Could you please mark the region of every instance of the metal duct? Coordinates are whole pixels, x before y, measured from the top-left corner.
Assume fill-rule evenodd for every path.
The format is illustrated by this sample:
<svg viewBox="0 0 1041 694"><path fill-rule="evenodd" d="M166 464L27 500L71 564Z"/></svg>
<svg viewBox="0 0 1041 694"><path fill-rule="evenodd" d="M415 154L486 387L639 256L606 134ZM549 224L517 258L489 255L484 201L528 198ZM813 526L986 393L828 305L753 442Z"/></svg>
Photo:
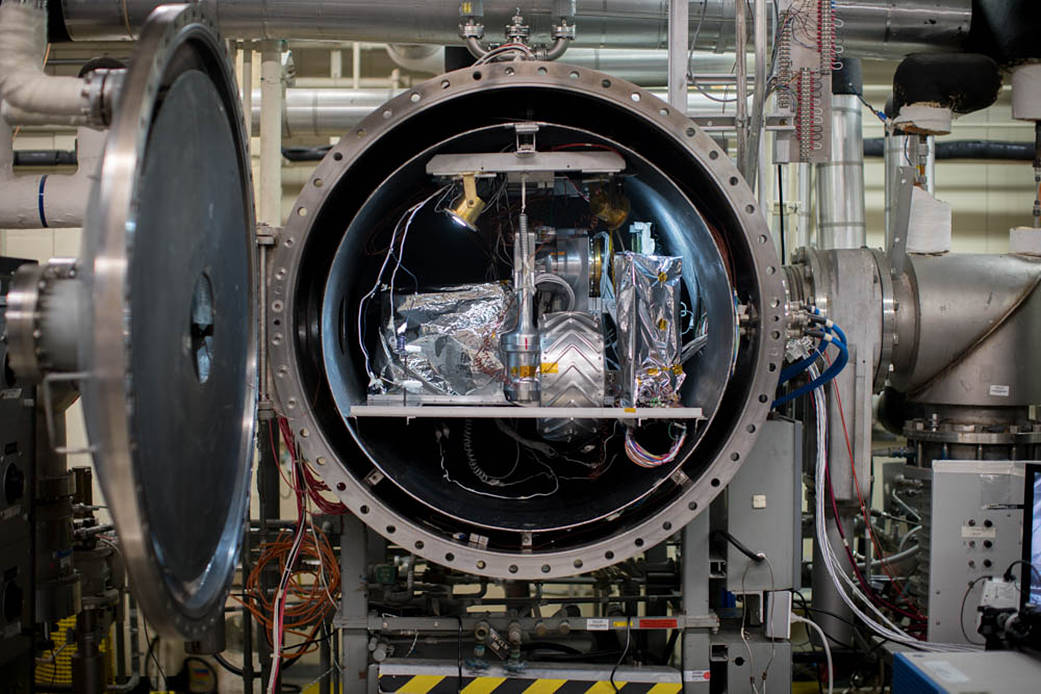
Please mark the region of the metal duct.
<svg viewBox="0 0 1041 694"><path fill-rule="evenodd" d="M403 90L374 89L312 88L288 88L285 92L285 103L283 109L283 133L284 137L342 135L358 124L361 120ZM693 115L710 113L714 115L733 115L734 103L720 104L692 91L688 96L688 114ZM258 132L262 100L260 90L255 89L251 105L253 132ZM654 94L664 100L668 97L664 91L656 90Z"/></svg>
<svg viewBox="0 0 1041 694"><path fill-rule="evenodd" d="M410 0L206 0L215 9L221 32L226 38L243 39L275 38L377 41L396 43L458 44L458 0L431 0L420 3ZM969 29L971 14L970 0L904 0L898 4L885 0L836 0L836 12L844 24L842 34L847 56L894 58L913 51L955 50L960 47ZM627 48L665 48L667 44L667 3L657 0L604 0L581 5L576 18L577 33L576 46ZM132 40L151 10L161 3L155 0L62 0L66 29L74 40ZM697 35L696 48L720 51L733 47L734 7L732 0L694 0L689 9L691 32ZM552 2L548 0L530 0L520 5L537 38L549 36ZM492 38L506 25L518 4L510 0L485 0L485 23Z"/></svg>
<svg viewBox="0 0 1041 694"><path fill-rule="evenodd" d="M859 248L866 244L862 124L862 106L857 95L850 94L833 94L832 99L831 138L831 161L817 165L817 187L819 218L817 228L817 247L822 249Z"/></svg>

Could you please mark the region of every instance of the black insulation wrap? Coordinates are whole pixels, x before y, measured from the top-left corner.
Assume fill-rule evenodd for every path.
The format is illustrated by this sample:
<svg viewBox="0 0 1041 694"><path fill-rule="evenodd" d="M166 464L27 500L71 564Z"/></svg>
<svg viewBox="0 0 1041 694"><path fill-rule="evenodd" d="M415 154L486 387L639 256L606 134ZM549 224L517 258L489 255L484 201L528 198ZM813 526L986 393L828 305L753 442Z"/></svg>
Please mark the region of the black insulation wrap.
<svg viewBox="0 0 1041 694"><path fill-rule="evenodd" d="M1034 142L1019 142L976 140L938 140L935 144L936 160L964 159L1004 161L1033 161L1035 156ZM869 138L864 140L864 157L884 157L884 138Z"/></svg>
<svg viewBox="0 0 1041 694"><path fill-rule="evenodd" d="M1033 59L1041 59L1041 42L1037 36L1041 26L1041 3L1037 0L973 0L972 20L966 49L988 55L1005 67Z"/></svg>
<svg viewBox="0 0 1041 694"><path fill-rule="evenodd" d="M13 154L13 166L77 166L77 153L72 150L15 150Z"/></svg>
<svg viewBox="0 0 1041 694"><path fill-rule="evenodd" d="M857 58L844 57L837 60L838 69L832 70L832 94L841 95L863 95L863 81L861 60Z"/></svg>
<svg viewBox="0 0 1041 694"><path fill-rule="evenodd" d="M995 102L1002 84L1002 79L997 63L986 55L974 54L912 54L901 62L894 75L893 84L894 108L898 112L903 105L922 103L936 104L960 114L970 113L987 107Z"/></svg>

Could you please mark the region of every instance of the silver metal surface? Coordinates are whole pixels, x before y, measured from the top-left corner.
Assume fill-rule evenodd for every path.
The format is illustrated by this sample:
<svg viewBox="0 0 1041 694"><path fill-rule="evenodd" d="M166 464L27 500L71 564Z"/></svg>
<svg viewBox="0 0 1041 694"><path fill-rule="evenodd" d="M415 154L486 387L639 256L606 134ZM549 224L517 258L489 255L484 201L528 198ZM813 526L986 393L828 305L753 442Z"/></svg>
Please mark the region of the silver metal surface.
<svg viewBox="0 0 1041 694"><path fill-rule="evenodd" d="M610 688L612 669L610 664L597 665L581 663L556 665L536 663L530 663L521 671L509 670L501 664L490 664L485 668L476 669L467 664L463 665L463 677L502 678L525 680L565 680L602 683L596 689L603 687ZM453 678L457 676L458 662L451 660L389 659L379 664L379 677L406 676L439 676ZM669 684L679 682L680 674L678 670L669 667L646 665L641 667L619 666L614 673L614 678L620 689L623 683ZM446 620L454 625L455 620Z"/></svg>
<svg viewBox="0 0 1041 694"><path fill-rule="evenodd" d="M451 406L427 405L420 407L413 405L355 405L350 408L349 416L354 417L452 418L505 418L528 419L553 418L614 419L633 421L648 420L696 420L704 418L703 408L691 407L627 407L623 408L591 407L496 406Z"/></svg>
<svg viewBox="0 0 1041 694"><path fill-rule="evenodd" d="M847 50L846 55L868 58L899 58L909 53L921 51L926 45L925 51L957 48L967 38L972 17L971 0L884 0L837 0L835 16L843 22L839 37Z"/></svg>
<svg viewBox="0 0 1041 694"><path fill-rule="evenodd" d="M209 0L206 4L215 9L221 33L234 39L312 39L458 45L459 4L457 0L431 0L421 3L405 0L373 2L366 0ZM956 50L965 39L971 17L970 0L917 0L895 3L890 0L836 0L836 14L847 24L842 32L846 56L900 58L910 52ZM627 48L665 48L667 44L666 6L659 0L603 0L595 4L580 3L575 17L576 33L575 46ZM150 11L160 4L157 0L127 0L123 2L88 0L61 0L67 29L74 40L124 40L134 38ZM734 46L734 3L730 0L692 0L689 15L690 27L700 27L696 47L720 52ZM554 22L549 1L541 0L521 5L537 39L548 39ZM506 26L518 4L507 0L485 0L484 24L489 27Z"/></svg>
<svg viewBox="0 0 1041 694"><path fill-rule="evenodd" d="M284 137L340 135L352 129L387 101L405 90L334 88L291 87L286 89L282 117L282 131ZM695 90L687 94L686 111L704 130L714 132L732 132L735 128L735 103L720 104ZM793 127L791 115L767 113L765 124L767 130L780 133L791 132ZM260 90L254 90L252 97L252 122L254 133L259 130L261 103ZM652 93L663 100L668 92L655 88Z"/></svg>
<svg viewBox="0 0 1041 694"><path fill-rule="evenodd" d="M16 375L31 382L41 382L47 374L56 371L75 372L79 366L79 341L82 296L77 276L75 259L52 258L45 265L25 264L14 273L7 299L5 338L8 344L9 366Z"/></svg>
<svg viewBox="0 0 1041 694"><path fill-rule="evenodd" d="M768 327L781 322L783 292L777 258L755 199L713 141L693 123L644 90L596 72L561 65L523 62L482 66L479 80L468 70L451 73L413 88L361 124L350 136L342 138L316 170L293 208L308 212L291 215L272 257L272 279L269 289L269 345L279 402L296 433L301 456L320 463L321 475L339 499L377 531L432 561L480 575L519 578L556 577L607 566L665 539L701 512L732 476L755 441L755 433L768 412L782 352L781 332ZM416 128L417 117L461 98L483 92L503 94L531 88L556 91L562 98L582 98L629 118L635 124L652 124L689 176L697 172L718 198L718 211L727 221L727 242L745 249L750 262L747 273L749 300L759 308L740 349L747 362L733 391L733 407L723 414L713 411L708 416L721 418L717 453L704 460L697 477L670 501L612 537L599 537L581 546L552 546L528 553L491 549L449 537L405 513L387 507L374 489L341 464L329 435L313 410L311 389L302 379L304 358L294 341L285 338L303 327L291 310L303 295L303 262L311 230L343 181L355 178L347 172L405 123ZM719 342L731 343L723 322L714 334ZM596 114L591 111L588 126L596 131Z"/></svg>
<svg viewBox="0 0 1041 694"><path fill-rule="evenodd" d="M1041 664L1033 657L1024 653L1009 651L926 653L904 651L900 654L901 658L911 663L913 668L921 674L922 680L915 679L910 681L924 681L923 685L937 691L964 693L993 690L996 685L1009 694L1031 694L1037 690L1037 685L1041 678Z"/></svg>
<svg viewBox="0 0 1041 694"><path fill-rule="evenodd" d="M913 354L895 366L891 379L895 386L909 393L915 401L927 403L986 406L1025 406L1041 401L1041 375L1032 369L1022 369L1022 360L1033 354L1041 334L1041 296L1037 291L1041 278L1041 260L1025 256L999 255L949 254L944 256L913 255L908 258L915 289L915 333L899 335L900 343L911 342L916 346Z"/></svg>
<svg viewBox="0 0 1041 694"><path fill-rule="evenodd" d="M679 393L685 379L680 357L681 352L679 314L682 267L682 258L651 256L627 252L614 255L614 274L618 331L618 356L621 368L621 402L627 406L669 407L679 402Z"/></svg>
<svg viewBox="0 0 1041 694"><path fill-rule="evenodd" d="M883 285L878 279L878 265L873 253L867 249L852 250L808 251L798 257L805 258L805 287L802 291L823 313L845 331L849 342L849 363L833 382L841 394L843 409L841 418L837 398L829 401L829 420L838 422L842 419L846 422L862 496L869 493L872 414L872 395L879 372L887 375L889 366L879 363L884 350L881 340L883 333ZM843 462L832 468L832 481L837 500L856 500L850 463L850 453L843 435L831 435L829 442L829 460Z"/></svg>
<svg viewBox="0 0 1041 694"><path fill-rule="evenodd" d="M802 426L799 422L778 419L765 421L762 433L748 460L727 487L727 529L734 537L741 538L753 552L763 552L770 561L769 567L763 562L754 562L728 542L726 550L726 590L735 593L798 589L801 584L802 535L800 509L802 490Z"/></svg>
<svg viewBox="0 0 1041 694"><path fill-rule="evenodd" d="M910 227L911 206L914 183L914 169L906 166L901 166L896 169L892 190L892 204L889 217L889 224L886 230L886 249L891 275L895 278L902 276L906 272L907 256L906 246Z"/></svg>
<svg viewBox="0 0 1041 694"><path fill-rule="evenodd" d="M997 575L1021 556L1021 533L1023 493L1023 462L934 461L932 468L930 502L924 510L930 515L928 531L918 533L927 550L929 640L946 643L965 643L965 631L978 643L983 639L976 635L977 614L975 608L978 603L980 586L974 586L965 603L961 602L971 581L979 576Z"/></svg>
<svg viewBox="0 0 1041 694"><path fill-rule="evenodd" d="M817 197L819 216L817 227L817 247L822 249L859 248L866 245L866 233L863 158L862 105L856 95L833 94L831 113L831 160L816 165Z"/></svg>
<svg viewBox="0 0 1041 694"><path fill-rule="evenodd" d="M434 176L454 177L467 173L489 174L504 173L577 172L592 173L616 173L625 169L625 160L614 152L543 152L525 153L507 152L503 153L462 154L442 154L432 157L426 168L427 173Z"/></svg>
<svg viewBox="0 0 1041 694"><path fill-rule="evenodd" d="M516 311L508 291L497 282L446 288L440 291L395 296L394 316L385 315L381 338L385 347L374 355L378 370L390 385L373 386L392 394L406 390L450 396L471 396L492 402L502 401L501 395L504 369L497 343L498 331L514 322ZM385 300L388 304L392 295L384 293Z"/></svg>
<svg viewBox="0 0 1041 694"><path fill-rule="evenodd" d="M81 340L82 361L89 373L81 384L88 435L96 450L94 459L100 482L111 511L136 596L149 621L165 634L195 640L222 618L227 589L234 574L247 508L257 390L254 236L250 172L235 76L213 24L197 6L174 5L158 10L141 33L114 118L86 218L80 269L87 305Z"/></svg>
<svg viewBox="0 0 1041 694"><path fill-rule="evenodd" d="M38 311L43 269L36 264L26 264L18 268L13 274L6 297L4 341L6 345L7 363L17 377L33 381L42 380L43 372L37 352Z"/></svg>
<svg viewBox="0 0 1041 694"><path fill-rule="evenodd" d="M539 323L540 347L540 403L543 408L597 407L604 402L605 392L604 339L599 318L580 312L559 312L541 315ZM569 417L561 419L539 419L538 430L545 439L569 442L594 435L598 429L598 422Z"/></svg>
<svg viewBox="0 0 1041 694"><path fill-rule="evenodd" d="M667 81L668 91L668 103L677 109L685 109L688 91L689 51L689 14L690 4L685 0L670 0L668 7Z"/></svg>

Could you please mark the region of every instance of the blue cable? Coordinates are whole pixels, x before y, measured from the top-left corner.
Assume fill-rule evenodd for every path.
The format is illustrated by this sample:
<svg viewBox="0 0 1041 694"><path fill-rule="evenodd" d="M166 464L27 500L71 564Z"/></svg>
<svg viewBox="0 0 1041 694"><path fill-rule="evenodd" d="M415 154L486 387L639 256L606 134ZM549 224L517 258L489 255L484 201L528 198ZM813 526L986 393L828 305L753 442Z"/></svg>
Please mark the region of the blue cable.
<svg viewBox="0 0 1041 694"><path fill-rule="evenodd" d="M820 340L812 353L808 356L782 369L778 386L782 385L802 373L820 358L823 357L829 343L840 342L847 344L844 333L838 327L833 324L829 326L825 324L823 328L823 332L811 331L807 334L818 336ZM838 332L833 334L832 328Z"/></svg>
<svg viewBox="0 0 1041 694"><path fill-rule="evenodd" d="M849 357L848 348L844 342L835 339L829 342L839 348L839 355L833 363L817 378L774 401L772 407L777 408L828 383L836 377L848 363Z"/></svg>

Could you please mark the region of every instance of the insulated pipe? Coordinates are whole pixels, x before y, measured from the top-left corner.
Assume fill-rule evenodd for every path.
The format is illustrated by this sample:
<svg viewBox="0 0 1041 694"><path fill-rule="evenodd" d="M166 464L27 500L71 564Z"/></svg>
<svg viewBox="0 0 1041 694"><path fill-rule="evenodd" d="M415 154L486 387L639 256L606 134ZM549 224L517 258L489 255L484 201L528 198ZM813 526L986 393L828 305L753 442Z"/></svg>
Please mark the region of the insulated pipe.
<svg viewBox="0 0 1041 694"><path fill-rule="evenodd" d="M980 160L1003 161L1033 161L1035 156L1035 144L1031 142L1023 142L980 140L945 140L935 144L934 151L935 160ZM871 138L864 141L864 157L883 157L886 138ZM893 148L900 149L903 144L897 143Z"/></svg>
<svg viewBox="0 0 1041 694"><path fill-rule="evenodd" d="M283 137L306 136L333 136L342 135L354 127L364 118L403 90L378 89L312 88L287 88L285 92L285 101L281 108L282 119L281 126ZM733 115L735 103L721 105L696 92L687 92L687 114ZM252 94L251 124L255 134L260 126L263 100L262 90L254 90ZM652 90L654 94L664 100L668 97L664 90Z"/></svg>
<svg viewBox="0 0 1041 694"><path fill-rule="evenodd" d="M214 9L222 35L231 39L289 38L459 45L459 0L430 0L420 3L410 0L298 0L292 3L263 0L207 0ZM879 58L900 58L910 52L959 50L968 33L971 17L971 0L835 0L836 14L844 23L842 35L846 55ZM603 0L595 3L581 3L575 18L576 36L573 46L611 46L615 48L664 48L667 44L666 6L659 0ZM158 0L123 0L119 2L99 2L95 0L62 0L66 30L74 40L125 40L134 38ZM734 44L735 1L727 0L692 0L691 25L700 26L696 48L717 51L729 50ZM520 3L525 18L540 41L547 42L554 24L553 4L542 0ZM498 37L499 28L508 24L518 4L515 0L484 0L484 23Z"/></svg>
<svg viewBox="0 0 1041 694"><path fill-rule="evenodd" d="M104 132L82 127L77 130L77 146L78 168L74 174L14 175L13 168L12 134L10 126L0 119L0 228L13 229L62 228L77 228L82 226L90 190L96 177L98 164L106 136Z"/></svg>
<svg viewBox="0 0 1041 694"><path fill-rule="evenodd" d="M47 43L47 11L33 5L7 1L0 5L0 96L3 118L10 124L40 124L81 125L93 122L89 81L81 78L50 76L43 71L44 56Z"/></svg>
<svg viewBox="0 0 1041 694"><path fill-rule="evenodd" d="M817 201L819 215L817 229L817 247L822 249L859 248L866 245L865 198L863 163L862 108L857 96L852 94L832 94L831 138L831 159L816 165L817 181Z"/></svg>

